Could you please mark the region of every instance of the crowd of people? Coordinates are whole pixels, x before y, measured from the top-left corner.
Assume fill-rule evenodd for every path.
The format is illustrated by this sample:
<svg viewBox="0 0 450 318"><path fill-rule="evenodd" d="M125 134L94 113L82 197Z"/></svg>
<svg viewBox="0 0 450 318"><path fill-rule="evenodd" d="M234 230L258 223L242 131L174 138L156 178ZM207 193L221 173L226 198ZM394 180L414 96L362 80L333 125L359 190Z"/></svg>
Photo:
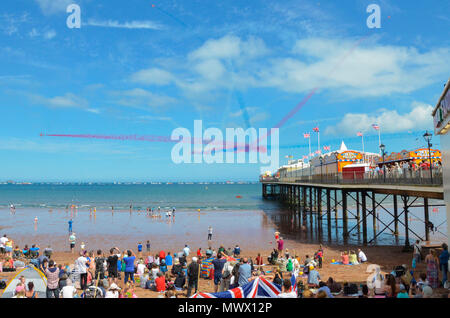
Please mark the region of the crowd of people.
<svg viewBox="0 0 450 318"><path fill-rule="evenodd" d="M374 177L382 175L386 172L386 176L390 177L401 178L408 178L417 177L417 174L421 172L425 172L430 170L430 164L429 160L423 160L419 163L412 161L400 161L382 164L379 166L375 166L371 172L372 176ZM442 163L439 160L433 161L431 165L433 172L438 174L442 173ZM422 177L427 177L426 175L422 175Z"/></svg>
<svg viewBox="0 0 450 318"><path fill-rule="evenodd" d="M21 249L17 246L12 250L13 242L4 235L1 239L1 250L0 270L20 268L28 263L33 265L47 277L46 297L51 298L137 298L137 289L146 289L158 292L159 297L175 298L180 296L189 297L198 292L202 260L212 260L211 279L214 285L214 292L221 292L245 285L260 276L281 287L280 298L332 298L338 296L404 298L432 297L435 289L446 285L448 266L448 248L444 243L439 257L433 249L423 260L427 267L426 273L416 273L415 268L422 260L418 244L413 253L413 265L411 269L404 265L395 267L389 274L383 275L379 268L372 280L359 285L349 282L339 282L333 277L322 279L320 272L323 266L324 250L321 244L314 254L301 257L285 248L283 238L275 232L276 246L266 260L259 254L255 259L243 256L238 244L233 249L220 246L217 250L209 246L204 252L200 247L194 253L187 244L180 252L174 253L162 250L153 254L150 249L150 241L146 242L146 252L141 241L137 245L136 253L132 250L121 250L117 247L113 247L108 251L88 251L85 246L81 248L73 264L56 264L52 256L54 250L49 246L42 250L36 243ZM340 263L357 265L367 262L367 255L361 250L342 251ZM27 282L25 277L20 277L20 281L15 288L15 297L38 298L33 282ZM439 281L439 268L443 274L442 281ZM333 258L332 263L337 263Z"/></svg>

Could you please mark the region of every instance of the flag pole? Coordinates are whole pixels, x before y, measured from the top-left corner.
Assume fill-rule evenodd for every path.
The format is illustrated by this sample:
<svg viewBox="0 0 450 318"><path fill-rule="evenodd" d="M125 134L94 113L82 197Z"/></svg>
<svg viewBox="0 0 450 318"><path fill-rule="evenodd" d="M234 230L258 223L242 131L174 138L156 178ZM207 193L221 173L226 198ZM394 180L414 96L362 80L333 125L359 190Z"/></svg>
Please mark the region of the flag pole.
<svg viewBox="0 0 450 318"><path fill-rule="evenodd" d="M381 145L381 129L380 126L378 130L379 138L379 145L380 147ZM381 154L381 149L379 146L380 151L380 156Z"/></svg>
<svg viewBox="0 0 450 318"><path fill-rule="evenodd" d="M318 135L318 146L319 156L321 154L320 141L320 130L317 131Z"/></svg>
<svg viewBox="0 0 450 318"><path fill-rule="evenodd" d="M310 163L311 151L311 137L310 136L308 137L309 141L309 149L308 160Z"/></svg>

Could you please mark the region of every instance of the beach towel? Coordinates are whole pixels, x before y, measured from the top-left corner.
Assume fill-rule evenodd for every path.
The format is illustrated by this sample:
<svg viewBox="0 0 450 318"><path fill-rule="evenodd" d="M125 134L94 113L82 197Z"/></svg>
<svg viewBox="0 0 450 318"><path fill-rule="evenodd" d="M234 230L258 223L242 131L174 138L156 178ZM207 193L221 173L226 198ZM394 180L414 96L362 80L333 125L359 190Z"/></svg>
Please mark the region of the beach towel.
<svg viewBox="0 0 450 318"><path fill-rule="evenodd" d="M337 265L361 265L359 264L354 264L350 263L348 264L344 264L341 262L334 262L330 264Z"/></svg>
<svg viewBox="0 0 450 318"><path fill-rule="evenodd" d="M200 275L201 277L206 279L210 279L212 270L213 268L212 262L214 259L215 258L210 258L202 261L201 267L201 271Z"/></svg>

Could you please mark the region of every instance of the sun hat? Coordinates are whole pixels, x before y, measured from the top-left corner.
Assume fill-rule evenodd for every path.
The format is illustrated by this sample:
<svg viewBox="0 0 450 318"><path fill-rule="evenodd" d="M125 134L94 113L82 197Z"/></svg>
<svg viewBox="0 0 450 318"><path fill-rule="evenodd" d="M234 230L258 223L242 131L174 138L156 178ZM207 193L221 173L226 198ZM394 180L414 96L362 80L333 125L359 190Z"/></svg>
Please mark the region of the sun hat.
<svg viewBox="0 0 450 318"><path fill-rule="evenodd" d="M192 260L193 262L197 262L197 257L193 257Z"/></svg>
<svg viewBox="0 0 450 318"><path fill-rule="evenodd" d="M117 284L113 283L112 283L109 288L109 290L121 290L121 289Z"/></svg>

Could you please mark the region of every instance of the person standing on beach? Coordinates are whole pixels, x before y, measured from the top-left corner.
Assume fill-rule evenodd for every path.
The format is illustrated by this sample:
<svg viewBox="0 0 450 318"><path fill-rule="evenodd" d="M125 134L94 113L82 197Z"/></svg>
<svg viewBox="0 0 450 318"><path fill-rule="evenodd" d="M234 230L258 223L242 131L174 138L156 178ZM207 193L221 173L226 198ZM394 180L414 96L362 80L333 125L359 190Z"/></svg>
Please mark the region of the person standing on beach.
<svg viewBox="0 0 450 318"><path fill-rule="evenodd" d="M46 278L47 278L47 282L46 297L49 298L53 298L52 295L55 298L59 298L59 292L60 294L59 285L59 274L60 270L55 265L54 261L50 259L49 264L49 265L45 272Z"/></svg>
<svg viewBox="0 0 450 318"><path fill-rule="evenodd" d="M141 242L139 242L137 247L138 249L138 258L142 258L142 252L143 246Z"/></svg>
<svg viewBox="0 0 450 318"><path fill-rule="evenodd" d="M120 254L120 250L116 247L110 249L110 254L107 259L107 267L109 284L111 285L113 283L117 283L118 273L118 257L116 253L115 255L115 251L119 252Z"/></svg>
<svg viewBox="0 0 450 318"><path fill-rule="evenodd" d="M212 240L212 236L213 230L211 226L209 226L208 231L208 241L211 241Z"/></svg>
<svg viewBox="0 0 450 318"><path fill-rule="evenodd" d="M415 263L418 264L420 263L421 259L421 254L420 241L418 240L416 240L415 244L413 246L413 259L415 259Z"/></svg>
<svg viewBox="0 0 450 318"><path fill-rule="evenodd" d="M6 242L7 242L10 240L8 239L6 234L4 234L4 236L0 238L0 252L1 254L5 254L6 252Z"/></svg>
<svg viewBox="0 0 450 318"><path fill-rule="evenodd" d="M223 254L219 253L217 254L217 258L212 261L212 264L214 268L214 292L218 292L218 288L221 280L222 278L222 273L225 263L227 262L226 259L222 259L222 255Z"/></svg>
<svg viewBox="0 0 450 318"><path fill-rule="evenodd" d="M277 242L277 247L279 255L283 256L282 255L282 253L284 246L284 242L282 237L280 237Z"/></svg>
<svg viewBox="0 0 450 318"><path fill-rule="evenodd" d="M188 279L187 298L189 298L191 294L192 288L195 288L195 293L197 293L198 287L199 267L199 265L196 257L193 257L191 262L188 267L187 271L188 275L187 274Z"/></svg>
<svg viewBox="0 0 450 318"><path fill-rule="evenodd" d="M150 253L151 245L150 246L150 242L151 241L147 240L146 245L146 249L147 253Z"/></svg>
<svg viewBox="0 0 450 318"><path fill-rule="evenodd" d="M68 222L69 226L69 233L72 233L72 227L73 221L71 218Z"/></svg>
<svg viewBox="0 0 450 318"><path fill-rule="evenodd" d="M84 252L80 252L79 254L80 256L76 259L74 264L76 272L79 273L80 277L80 288L81 290L85 290L87 286L87 269L89 266L88 258L84 257Z"/></svg>
<svg viewBox="0 0 450 318"><path fill-rule="evenodd" d="M76 240L76 238L75 233L72 233L69 238L70 245L70 249L73 254L75 246Z"/></svg>
<svg viewBox="0 0 450 318"><path fill-rule="evenodd" d="M128 250L127 252L127 256L123 258L123 262L125 262L125 273L124 282L125 284L128 282L128 278L129 279L133 281L133 283L135 283L134 276L134 262L136 258L135 254L131 251L133 250Z"/></svg>

